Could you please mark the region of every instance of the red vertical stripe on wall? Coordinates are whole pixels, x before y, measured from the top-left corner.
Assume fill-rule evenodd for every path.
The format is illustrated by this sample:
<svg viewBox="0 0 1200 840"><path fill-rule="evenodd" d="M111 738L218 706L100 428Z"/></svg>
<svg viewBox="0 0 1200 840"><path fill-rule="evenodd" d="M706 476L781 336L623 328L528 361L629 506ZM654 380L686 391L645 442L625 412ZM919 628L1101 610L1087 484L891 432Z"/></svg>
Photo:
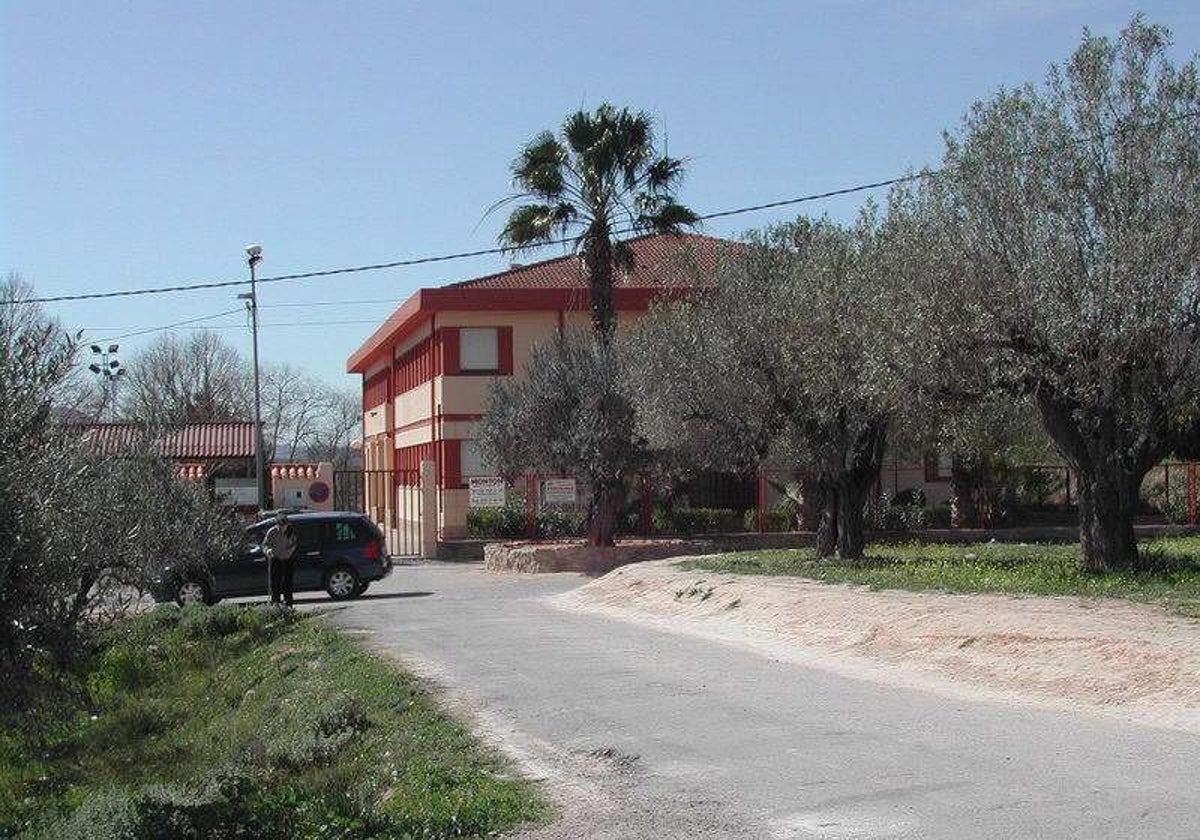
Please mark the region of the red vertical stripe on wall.
<svg viewBox="0 0 1200 840"><path fill-rule="evenodd" d="M443 488L456 488L462 486L461 453L461 440L445 439L439 442L442 448L442 458Z"/></svg>
<svg viewBox="0 0 1200 840"><path fill-rule="evenodd" d="M441 356L442 360L442 375L451 376L459 374L460 370L460 352L459 332L458 328L450 327L440 330L442 350Z"/></svg>
<svg viewBox="0 0 1200 840"><path fill-rule="evenodd" d="M502 375L511 375L513 372L513 331L511 326L507 326L498 328L498 343L499 373Z"/></svg>

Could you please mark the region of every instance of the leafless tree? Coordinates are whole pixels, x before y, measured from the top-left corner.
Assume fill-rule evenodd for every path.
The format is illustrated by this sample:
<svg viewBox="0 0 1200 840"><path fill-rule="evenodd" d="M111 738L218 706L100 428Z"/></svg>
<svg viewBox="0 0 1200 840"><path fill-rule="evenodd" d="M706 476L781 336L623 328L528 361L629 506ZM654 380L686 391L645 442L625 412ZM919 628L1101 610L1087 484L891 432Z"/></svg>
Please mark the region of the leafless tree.
<svg viewBox="0 0 1200 840"><path fill-rule="evenodd" d="M151 425L244 420L251 416L251 381L247 363L236 349L215 332L199 330L183 336L165 334L127 363L128 380L123 389L121 412L126 419Z"/></svg>

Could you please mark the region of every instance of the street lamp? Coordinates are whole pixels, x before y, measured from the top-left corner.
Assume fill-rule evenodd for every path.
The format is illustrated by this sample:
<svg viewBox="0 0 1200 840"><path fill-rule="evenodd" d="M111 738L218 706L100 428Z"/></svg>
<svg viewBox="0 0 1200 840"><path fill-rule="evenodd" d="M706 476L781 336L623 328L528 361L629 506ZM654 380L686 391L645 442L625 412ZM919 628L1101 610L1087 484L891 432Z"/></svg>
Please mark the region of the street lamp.
<svg viewBox="0 0 1200 840"><path fill-rule="evenodd" d="M263 447L261 417L261 401L258 344L258 327L256 285L257 279L256 268L262 259L262 246L252 243L245 248L250 274L250 292L238 295L239 299L246 300L251 317L254 399L255 453L255 476L260 510L265 504Z"/></svg>
<svg viewBox="0 0 1200 840"><path fill-rule="evenodd" d="M125 369L115 357L120 345L112 343L105 350L101 345L93 344L90 348L95 360L89 366L89 370L98 375L102 375L110 381L126 374Z"/></svg>

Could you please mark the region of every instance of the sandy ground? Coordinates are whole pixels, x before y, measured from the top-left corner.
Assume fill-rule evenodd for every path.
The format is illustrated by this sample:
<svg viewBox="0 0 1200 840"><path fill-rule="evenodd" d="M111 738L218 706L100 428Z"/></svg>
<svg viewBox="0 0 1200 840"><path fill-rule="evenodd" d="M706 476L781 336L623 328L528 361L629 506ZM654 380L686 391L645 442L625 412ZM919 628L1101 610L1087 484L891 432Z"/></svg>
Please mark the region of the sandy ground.
<svg viewBox="0 0 1200 840"><path fill-rule="evenodd" d="M871 591L863 587L819 583L798 578L736 575L678 569L679 558L624 566L580 588L552 597L554 607L596 613L750 648L787 661L834 670L844 675L968 698L1001 700L1110 716L1144 724L1200 733L1200 623L1177 617L1157 607L1114 600Z"/></svg>

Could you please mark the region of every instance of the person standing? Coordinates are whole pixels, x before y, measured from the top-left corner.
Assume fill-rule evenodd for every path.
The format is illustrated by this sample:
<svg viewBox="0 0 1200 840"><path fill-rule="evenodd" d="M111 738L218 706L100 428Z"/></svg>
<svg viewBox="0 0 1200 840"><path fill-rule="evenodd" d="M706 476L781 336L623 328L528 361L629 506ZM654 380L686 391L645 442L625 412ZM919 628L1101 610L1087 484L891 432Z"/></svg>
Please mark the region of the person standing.
<svg viewBox="0 0 1200 840"><path fill-rule="evenodd" d="M263 542L263 549L268 563L268 590L271 603L283 603L290 607L293 601L294 557L298 542L295 530L284 511L276 515L276 521L266 533Z"/></svg>

